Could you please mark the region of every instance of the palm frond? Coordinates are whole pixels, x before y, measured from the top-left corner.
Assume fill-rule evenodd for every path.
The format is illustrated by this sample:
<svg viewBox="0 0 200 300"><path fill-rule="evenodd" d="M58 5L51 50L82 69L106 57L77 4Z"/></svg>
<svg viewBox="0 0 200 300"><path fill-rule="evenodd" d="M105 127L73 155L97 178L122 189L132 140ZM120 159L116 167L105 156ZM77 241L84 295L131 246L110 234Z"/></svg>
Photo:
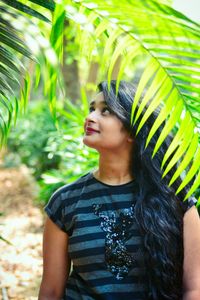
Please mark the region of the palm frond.
<svg viewBox="0 0 200 300"><path fill-rule="evenodd" d="M29 0L29 1L38 5L39 5L39 9L41 7L43 7L51 11L54 11L55 7L55 2L52 0L45 1L43 0ZM168 0L166 1L170 1L172 0Z"/></svg>
<svg viewBox="0 0 200 300"><path fill-rule="evenodd" d="M3 2L9 6L16 9L17 10L27 14L31 16L35 17L44 21L49 22L49 19L47 18L43 15L37 11L31 8L25 4L22 3L18 1L8 0L4 0L1 2ZM44 1L30 1L52 10L54 9L54 2L52 1L48 3L48 1L46 1L46 6Z"/></svg>
<svg viewBox="0 0 200 300"><path fill-rule="evenodd" d="M199 145L196 131L199 127L200 68L200 25L172 8L163 1L116 1L103 2L98 0L92 5L90 1L84 0L79 2L73 1L66 7L66 16L77 25L78 38L82 43L81 48L87 49L88 57L92 57L93 50L99 51L101 62L106 66L109 82L112 77L112 72L117 61L120 57L121 64L118 76L118 81L124 76L126 68L139 59L141 65L141 56L143 63L141 74L132 110L133 124L142 115L138 128L138 132L156 107L160 107L160 113L147 138L146 147L160 125L165 121L165 125L152 153L153 157L167 136L173 132L178 131L164 158L162 166L164 177L176 163L180 164L169 184L173 183L179 176L186 172L186 178L178 192L194 177L200 165L200 161L195 159L195 163L198 167L189 167L194 157L198 157ZM166 166L165 162L175 148L175 153ZM103 44L104 49L103 54L98 48L98 44ZM198 176L192 188L192 192L198 185ZM135 116L134 112L138 103L140 108ZM76 6L77 10L70 10L70 5ZM113 9L116 3L117 9Z"/></svg>
<svg viewBox="0 0 200 300"><path fill-rule="evenodd" d="M14 91L16 87L20 88L20 84L23 80L19 80L19 76L25 76L25 69L21 59L22 57L34 60L35 59L30 48L29 49L24 39L23 26L21 29L16 26L16 21L20 18L21 22L27 23L26 30L26 35L30 34L29 31L29 25L33 26L34 24L31 19L25 18L25 14L29 15L44 21L49 22L48 18L37 12L37 11L18 1L3 0L5 1L0 1L0 44L1 42L0 49L0 115L1 129L0 131L2 143L4 143L9 130L12 117L14 117L14 121L16 121L18 105L16 107L16 97L14 97ZM21 93L21 101L22 107L25 107L28 97L28 93L30 81L25 78ZM43 1L32 1L35 3L50 10L54 9L54 1Z"/></svg>
<svg viewBox="0 0 200 300"><path fill-rule="evenodd" d="M52 28L51 33L50 40L52 48L54 49L60 62L62 63L63 53L63 32L65 17L65 10L64 10L62 5L56 5L53 16ZM56 97L56 89L57 83L59 76L59 69L57 65L56 70L55 72L55 66L54 66L50 63L51 64L48 64L49 73L48 71L49 77L47 80L49 82L49 86L47 90L48 96L49 94L50 104L50 108L53 115L55 122L56 120L56 113L55 109Z"/></svg>

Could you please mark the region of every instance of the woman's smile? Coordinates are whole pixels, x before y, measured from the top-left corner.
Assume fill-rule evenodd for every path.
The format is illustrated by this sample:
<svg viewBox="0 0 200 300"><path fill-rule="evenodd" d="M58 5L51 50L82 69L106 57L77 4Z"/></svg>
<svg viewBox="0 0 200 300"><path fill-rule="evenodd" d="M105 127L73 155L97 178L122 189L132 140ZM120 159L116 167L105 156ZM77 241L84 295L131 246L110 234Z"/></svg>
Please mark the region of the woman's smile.
<svg viewBox="0 0 200 300"><path fill-rule="evenodd" d="M86 135L92 135L98 133L100 133L100 131L96 130L91 127L87 126L85 131Z"/></svg>

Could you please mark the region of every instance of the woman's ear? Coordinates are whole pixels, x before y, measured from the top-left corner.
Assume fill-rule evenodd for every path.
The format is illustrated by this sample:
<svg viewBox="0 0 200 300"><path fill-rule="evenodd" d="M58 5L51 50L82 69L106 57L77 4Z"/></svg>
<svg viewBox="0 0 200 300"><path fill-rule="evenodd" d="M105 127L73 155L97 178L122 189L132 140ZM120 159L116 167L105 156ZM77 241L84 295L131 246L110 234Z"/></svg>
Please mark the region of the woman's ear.
<svg viewBox="0 0 200 300"><path fill-rule="evenodd" d="M128 142L133 143L134 141L134 137L133 136L129 136L127 140Z"/></svg>

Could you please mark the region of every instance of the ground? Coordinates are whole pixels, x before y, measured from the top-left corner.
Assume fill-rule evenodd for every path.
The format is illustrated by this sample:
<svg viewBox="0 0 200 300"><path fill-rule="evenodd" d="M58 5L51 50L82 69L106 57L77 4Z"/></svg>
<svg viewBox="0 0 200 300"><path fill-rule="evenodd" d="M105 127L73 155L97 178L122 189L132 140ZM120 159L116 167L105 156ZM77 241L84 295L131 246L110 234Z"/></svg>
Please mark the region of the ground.
<svg viewBox="0 0 200 300"><path fill-rule="evenodd" d="M7 169L0 169L0 212L3 212L3 216L0 216L0 236L1 236L13 244L8 244L1 240L0 241L0 299L5 300L11 299L18 300L36 300L41 279L42 267L42 239L43 221L44 217L40 208L33 201L36 189L36 185L29 174L28 170L24 165L19 168Z"/></svg>

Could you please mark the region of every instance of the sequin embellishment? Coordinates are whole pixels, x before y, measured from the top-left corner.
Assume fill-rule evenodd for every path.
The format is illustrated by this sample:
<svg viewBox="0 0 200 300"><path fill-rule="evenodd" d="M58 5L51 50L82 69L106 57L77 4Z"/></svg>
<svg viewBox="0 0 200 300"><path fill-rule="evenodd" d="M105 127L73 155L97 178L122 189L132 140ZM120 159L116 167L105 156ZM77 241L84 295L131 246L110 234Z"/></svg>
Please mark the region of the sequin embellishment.
<svg viewBox="0 0 200 300"><path fill-rule="evenodd" d="M93 204L94 212L101 220L100 226L103 231L106 232L105 247L105 259L107 266L108 270L119 280L123 279L129 272L133 265L134 260L135 262L134 256L129 253L128 252L125 244L129 239L131 235L130 230L129 230L132 225L134 221L134 206L129 207L131 208L125 209L119 213L119 217L117 217L115 212L112 212L110 216L106 215L100 211L103 205L97 205Z"/></svg>

